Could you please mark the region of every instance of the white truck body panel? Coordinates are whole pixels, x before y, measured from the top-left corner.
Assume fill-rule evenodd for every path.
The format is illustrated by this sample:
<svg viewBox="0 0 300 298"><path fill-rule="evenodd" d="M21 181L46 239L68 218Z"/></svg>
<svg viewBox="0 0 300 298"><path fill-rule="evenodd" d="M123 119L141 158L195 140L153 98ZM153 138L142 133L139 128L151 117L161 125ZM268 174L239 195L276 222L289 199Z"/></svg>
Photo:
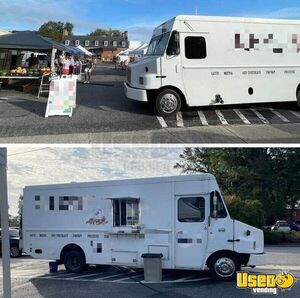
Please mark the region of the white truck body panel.
<svg viewBox="0 0 300 298"><path fill-rule="evenodd" d="M126 85L126 93L129 98L145 101L146 90L159 90L165 88L177 89L184 97L188 106L204 106L221 104L216 98L221 97L225 104L237 104L273 102L296 101L296 94L300 84L300 21L223 17L185 16L179 16L163 24L154 30L153 38L163 33L176 31L179 33L180 51L178 55L167 56L166 51L161 55L146 56L142 60L130 66L128 78ZM193 59L187 58L186 38L201 37L205 39L206 57L199 59ZM144 91L143 96L139 94L130 94L130 89L139 89ZM148 72L144 71L147 66Z"/></svg>
<svg viewBox="0 0 300 298"><path fill-rule="evenodd" d="M23 231L24 251L35 258L59 260L62 249L69 244L75 244L83 249L87 264L105 264L126 265L134 267L143 267L143 261L141 257L143 253L163 253L162 268L169 268L204 269L207 258L213 253L222 249L233 251L235 243L227 241L234 239L234 230L238 231L238 236L246 239L240 241L236 252L255 254L262 254L264 250L262 231L246 225L238 223L231 219L228 212L225 218L210 218L210 201L212 193L220 192L215 177L209 174L200 174L169 177L83 183L74 183L58 185L30 186L24 188L23 223ZM252 235L245 237L245 231L250 230ZM193 221L201 214L201 221ZM122 205L127 199L128 205ZM126 220L126 225L119 224Z"/></svg>

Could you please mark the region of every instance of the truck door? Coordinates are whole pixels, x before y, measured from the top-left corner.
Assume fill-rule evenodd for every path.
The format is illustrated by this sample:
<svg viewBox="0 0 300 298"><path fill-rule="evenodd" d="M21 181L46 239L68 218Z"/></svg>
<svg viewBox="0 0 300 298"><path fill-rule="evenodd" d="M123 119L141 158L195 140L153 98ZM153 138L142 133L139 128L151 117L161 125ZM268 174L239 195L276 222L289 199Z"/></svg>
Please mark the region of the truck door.
<svg viewBox="0 0 300 298"><path fill-rule="evenodd" d="M210 193L209 204L209 216L208 239L207 252L212 253L219 250L233 250L234 246L233 229L233 221L230 217L227 211L221 195L218 191L213 191Z"/></svg>
<svg viewBox="0 0 300 298"><path fill-rule="evenodd" d="M208 54L207 50L207 46L209 42L209 33L182 33L180 39L181 43L181 47L182 55L181 53L182 69L182 78L187 98L187 102L189 106L195 106L206 105L214 99L210 93L211 87L210 85L212 81L211 79L211 70L212 69L208 68L207 59Z"/></svg>
<svg viewBox="0 0 300 298"><path fill-rule="evenodd" d="M169 43L168 43L165 56L161 58L161 65L162 75L161 73L162 81L162 86L174 86L178 88L183 91L184 89L182 78L181 56L180 33L176 31L173 31L170 36Z"/></svg>
<svg viewBox="0 0 300 298"><path fill-rule="evenodd" d="M198 269L202 268L203 259L206 251L207 239L207 200L206 195L197 195L193 196L182 196L176 197L175 218L175 268Z"/></svg>

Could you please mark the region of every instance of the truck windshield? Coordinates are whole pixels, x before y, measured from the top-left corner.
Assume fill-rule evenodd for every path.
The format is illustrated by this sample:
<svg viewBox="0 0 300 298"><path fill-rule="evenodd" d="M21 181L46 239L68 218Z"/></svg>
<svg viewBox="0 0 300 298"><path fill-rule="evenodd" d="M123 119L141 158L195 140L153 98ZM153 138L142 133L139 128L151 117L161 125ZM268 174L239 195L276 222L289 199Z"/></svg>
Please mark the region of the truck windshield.
<svg viewBox="0 0 300 298"><path fill-rule="evenodd" d="M148 56L154 55L158 55L160 56L164 54L169 38L170 34L170 32L168 32L161 35L155 37L151 39L149 46L148 45L148 50L146 54Z"/></svg>

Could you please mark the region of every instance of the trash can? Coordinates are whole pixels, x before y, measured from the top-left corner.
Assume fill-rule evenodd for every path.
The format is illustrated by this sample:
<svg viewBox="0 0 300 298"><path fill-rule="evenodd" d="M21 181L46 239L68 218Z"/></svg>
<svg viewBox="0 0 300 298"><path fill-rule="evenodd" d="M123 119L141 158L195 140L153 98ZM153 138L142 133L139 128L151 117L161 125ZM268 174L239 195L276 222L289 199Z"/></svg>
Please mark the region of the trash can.
<svg viewBox="0 0 300 298"><path fill-rule="evenodd" d="M57 262L49 262L49 272L52 273L56 273L58 270L58 266Z"/></svg>
<svg viewBox="0 0 300 298"><path fill-rule="evenodd" d="M163 255L161 254L146 253L141 256L144 260L144 280L148 282L160 282L162 279L162 260Z"/></svg>

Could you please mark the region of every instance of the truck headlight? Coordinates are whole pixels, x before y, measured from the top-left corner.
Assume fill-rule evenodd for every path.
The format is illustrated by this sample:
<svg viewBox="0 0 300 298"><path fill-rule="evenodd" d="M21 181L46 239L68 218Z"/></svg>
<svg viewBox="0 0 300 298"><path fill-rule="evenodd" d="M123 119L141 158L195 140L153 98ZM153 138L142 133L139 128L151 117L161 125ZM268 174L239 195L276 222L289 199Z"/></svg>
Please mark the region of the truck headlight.
<svg viewBox="0 0 300 298"><path fill-rule="evenodd" d="M143 77L139 77L139 83L140 85L144 85L144 78Z"/></svg>

